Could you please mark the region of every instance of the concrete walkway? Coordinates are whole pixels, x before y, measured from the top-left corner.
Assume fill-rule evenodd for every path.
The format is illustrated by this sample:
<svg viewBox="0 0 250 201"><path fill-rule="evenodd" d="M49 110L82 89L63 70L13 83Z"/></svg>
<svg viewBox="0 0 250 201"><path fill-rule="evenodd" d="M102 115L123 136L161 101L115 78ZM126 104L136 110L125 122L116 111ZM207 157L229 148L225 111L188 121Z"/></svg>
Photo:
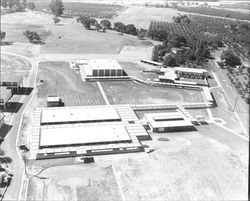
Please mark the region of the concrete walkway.
<svg viewBox="0 0 250 201"><path fill-rule="evenodd" d="M100 82L98 80L97 84L99 88L104 100L107 105L111 105L110 104L106 95L102 87Z"/></svg>

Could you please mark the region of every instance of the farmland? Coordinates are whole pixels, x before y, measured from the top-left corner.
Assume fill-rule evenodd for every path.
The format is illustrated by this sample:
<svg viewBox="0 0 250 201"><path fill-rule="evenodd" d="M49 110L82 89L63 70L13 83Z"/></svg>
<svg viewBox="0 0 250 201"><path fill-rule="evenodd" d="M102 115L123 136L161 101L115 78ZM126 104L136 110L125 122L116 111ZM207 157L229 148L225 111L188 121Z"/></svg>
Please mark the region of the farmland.
<svg viewBox="0 0 250 201"><path fill-rule="evenodd" d="M166 88L150 86L136 83L132 81L123 81L119 82L111 81L106 81L101 83L104 90L108 99L111 104L156 104L189 102L203 102L202 95L200 91L171 88Z"/></svg>
<svg viewBox="0 0 250 201"><path fill-rule="evenodd" d="M68 17L75 17L81 15L82 15L95 18L101 18L110 19L116 17L120 13L126 9L126 7L120 5L104 4L89 3L79 2L64 2L64 6L65 10L63 16ZM35 2L36 6L36 10L41 11L51 12L49 5L50 1L39 1Z"/></svg>
<svg viewBox="0 0 250 201"><path fill-rule="evenodd" d="M134 6L128 8L122 13L111 21L114 22L122 22L125 24L134 24L137 28L141 28L148 29L150 22L155 20L160 21L165 21L172 22L172 17L176 16L179 12L175 9L167 8L154 8L140 7Z"/></svg>
<svg viewBox="0 0 250 201"><path fill-rule="evenodd" d="M65 62L43 62L39 64L39 70L37 79L38 95L38 99L41 105L45 105L47 96L52 95L58 95L62 100L66 106L71 106L92 105L100 105L105 103L98 88L96 83L82 82L80 75L75 72L74 70L69 68L69 64Z"/></svg>
<svg viewBox="0 0 250 201"><path fill-rule="evenodd" d="M195 7L178 7L177 10L183 12L193 13L207 15L222 17L224 17L236 19L246 20L250 20L250 18L249 14L246 13L246 14L238 12L226 10L224 9L211 8Z"/></svg>
<svg viewBox="0 0 250 201"><path fill-rule="evenodd" d="M191 21L187 23L171 23L167 22L155 21L151 22L148 32L148 36L154 38L154 33L158 30L162 30L166 32L166 35L173 34L177 34L185 37L187 41L189 48L193 49L196 47L192 45L198 40L196 39L202 40L199 44L202 42L204 45L212 47L207 49L220 47L221 45L225 44L236 53L241 56L247 58L249 53L249 41L250 35L249 28L249 24L245 22L238 22L230 20L210 17L201 16L190 14L188 18Z"/></svg>

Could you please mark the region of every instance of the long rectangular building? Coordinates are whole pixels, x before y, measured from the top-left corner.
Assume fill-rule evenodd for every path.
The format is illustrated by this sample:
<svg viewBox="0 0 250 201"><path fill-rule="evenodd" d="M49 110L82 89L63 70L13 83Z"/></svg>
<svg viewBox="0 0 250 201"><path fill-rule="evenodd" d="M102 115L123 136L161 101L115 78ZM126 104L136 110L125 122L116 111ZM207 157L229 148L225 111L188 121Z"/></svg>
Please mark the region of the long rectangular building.
<svg viewBox="0 0 250 201"><path fill-rule="evenodd" d="M99 59L95 60L75 60L76 67L77 66L79 66L81 73L82 74L84 74L86 78L95 77L107 77L124 76L124 71L123 69L116 60L110 59Z"/></svg>
<svg viewBox="0 0 250 201"><path fill-rule="evenodd" d="M86 155L107 154L128 152L143 151L143 148L139 140L150 139L149 135L132 109L129 105L102 105L100 106L63 107L45 108L39 108L35 111L32 140L30 147L31 158L36 159L59 157L63 155L66 157L81 155Z"/></svg>

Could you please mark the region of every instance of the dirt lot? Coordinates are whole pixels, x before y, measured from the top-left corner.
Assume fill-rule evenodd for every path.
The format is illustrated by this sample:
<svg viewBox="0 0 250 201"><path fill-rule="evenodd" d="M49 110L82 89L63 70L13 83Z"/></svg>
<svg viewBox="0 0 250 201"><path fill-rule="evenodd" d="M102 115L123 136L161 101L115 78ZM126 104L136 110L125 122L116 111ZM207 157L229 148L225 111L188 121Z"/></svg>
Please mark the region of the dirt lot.
<svg viewBox="0 0 250 201"><path fill-rule="evenodd" d="M134 24L137 28L141 28L148 29L150 22L154 20L161 21L165 21L172 22L172 17L177 16L179 12L175 9L167 8L150 8L133 6L128 8L122 13L112 21L115 22L122 22L125 24Z"/></svg>
<svg viewBox="0 0 250 201"><path fill-rule="evenodd" d="M65 106L69 106L92 105L98 105L105 104L98 87L96 83L92 82L83 82L79 74L77 74L75 70L69 68L69 63L65 62L41 62L39 65L39 70L37 79L38 95L39 101L44 105L46 101L47 96L52 95L58 95L62 100L65 104ZM44 83L41 83L40 80L44 80Z"/></svg>
<svg viewBox="0 0 250 201"><path fill-rule="evenodd" d="M31 66L30 62L20 57L7 54L1 54L1 63L0 72L3 73L11 73L12 75L23 76L24 80L23 79L24 84L27 83L28 83L28 78L31 67ZM3 76L2 74L1 76Z"/></svg>
<svg viewBox="0 0 250 201"><path fill-rule="evenodd" d="M121 200L118 188L114 175L113 171L111 166L107 167L99 167L95 165L69 165L67 166L62 166L52 167L45 170L38 176L44 179L40 179L34 177L29 180L27 200L60 200L97 201L117 201Z"/></svg>
<svg viewBox="0 0 250 201"><path fill-rule="evenodd" d="M155 87L136 83L132 81L122 81L118 82L114 81L107 81L101 83L106 95L108 99L111 104L162 104L166 103L187 102L203 102L201 91L187 90L173 88L169 88Z"/></svg>
<svg viewBox="0 0 250 201"><path fill-rule="evenodd" d="M245 141L212 124L198 127L198 132L191 132L164 134L152 134L153 140L143 142L157 150L149 154L144 153L127 155L115 156L106 156L100 159L102 161L115 163L115 167L124 196L126 201L135 200L145 201L180 200L247 200L248 145L247 141ZM160 136L169 139L169 141L159 141Z"/></svg>

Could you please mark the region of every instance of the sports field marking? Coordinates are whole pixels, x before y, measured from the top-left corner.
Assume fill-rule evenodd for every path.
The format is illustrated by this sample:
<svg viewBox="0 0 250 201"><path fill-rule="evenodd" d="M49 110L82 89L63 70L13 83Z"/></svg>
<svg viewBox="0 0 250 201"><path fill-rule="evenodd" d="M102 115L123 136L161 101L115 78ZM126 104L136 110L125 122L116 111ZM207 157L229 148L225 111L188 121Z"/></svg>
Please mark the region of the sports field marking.
<svg viewBox="0 0 250 201"><path fill-rule="evenodd" d="M106 104L109 105L110 105L110 104L106 95L99 81L98 80L97 84L103 97Z"/></svg>

